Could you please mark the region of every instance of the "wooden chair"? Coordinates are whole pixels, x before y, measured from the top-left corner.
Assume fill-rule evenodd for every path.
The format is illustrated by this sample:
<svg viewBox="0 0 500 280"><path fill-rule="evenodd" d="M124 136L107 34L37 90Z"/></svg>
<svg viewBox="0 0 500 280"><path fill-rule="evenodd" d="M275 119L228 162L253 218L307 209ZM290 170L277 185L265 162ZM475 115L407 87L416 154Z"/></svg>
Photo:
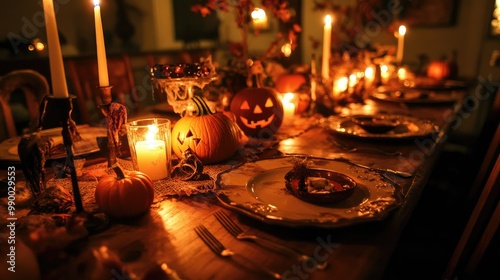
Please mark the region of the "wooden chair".
<svg viewBox="0 0 500 280"><path fill-rule="evenodd" d="M24 132L30 132L35 130L38 126L40 111L40 105L44 97L49 94L49 86L46 78L37 71L29 69L13 70L0 78L0 107L2 111L0 117L4 119L0 124L0 139L4 139L14 137ZM29 122L24 131L20 131L16 126L16 121L12 109L10 101L14 98L13 94L22 94L24 101L28 114Z"/></svg>
<svg viewBox="0 0 500 280"><path fill-rule="evenodd" d="M443 276L444 279L455 279L457 276L468 278L474 277L485 253L492 241L500 225L500 154L499 150L500 144L500 126L497 122L495 133L491 142L484 160L474 184L478 184L478 182L484 182L482 190L469 219L449 261Z"/></svg>
<svg viewBox="0 0 500 280"><path fill-rule="evenodd" d="M76 101L79 107L74 109L79 117L76 121L91 124L98 123L103 118L97 106L102 104L100 93L98 77L97 60L94 56L90 58L76 58L65 60L66 66L73 92L77 96ZM139 110L139 99L136 93L136 86L130 60L127 55L124 55L115 57L111 56L107 58L109 81L112 87L113 101L118 102L125 105L129 114L136 114Z"/></svg>

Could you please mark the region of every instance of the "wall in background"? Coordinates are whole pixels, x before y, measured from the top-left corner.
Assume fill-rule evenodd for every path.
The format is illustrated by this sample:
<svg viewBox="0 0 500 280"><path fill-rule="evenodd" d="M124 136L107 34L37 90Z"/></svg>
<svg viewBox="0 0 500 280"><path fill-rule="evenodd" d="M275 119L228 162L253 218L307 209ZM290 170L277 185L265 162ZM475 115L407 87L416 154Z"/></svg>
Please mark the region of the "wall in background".
<svg viewBox="0 0 500 280"><path fill-rule="evenodd" d="M490 72L498 75L498 69L488 66L492 50L499 49L500 40L487 40L487 33L493 5L493 0L479 0L475 1L459 1L456 25L448 27L409 28L405 40L404 62L411 65L416 64L418 55L425 53L433 60L445 55L450 56L455 49L458 54L458 65L462 76L474 78L479 73L486 74ZM127 12L128 18L134 25L132 41L136 51L143 51L167 49L183 49L183 42L174 39L172 0L127 0L129 8ZM67 41L81 53L88 54L95 53L95 46L93 18L93 6L91 0L53 0L61 7L57 14L57 19L60 31L66 37ZM4 40L10 32L23 36L25 30L29 36L45 38L45 28L39 22L44 20L39 15L43 12L38 0L25 0L11 3L8 9L0 10L0 16L4 24L0 25L0 40ZM319 63L321 50L313 50L310 37L321 42L324 13L313 11L313 1L303 1L302 17L302 62L309 63L312 54L315 53ZM116 36L118 3L124 0L101 0L103 23L107 41L107 49L111 52L118 52L127 50ZM222 50L217 56L222 60L228 55L224 51L228 42L241 40L241 33L234 22L232 13L220 13L219 42L208 41L200 43L201 47L216 47ZM275 32L266 32L257 36L249 35L249 48L251 53L258 54L264 52L275 37ZM382 32L372 39L374 43L396 46L397 41L393 34ZM342 3L352 3L356 0L343 0Z"/></svg>
<svg viewBox="0 0 500 280"><path fill-rule="evenodd" d="M458 62L460 75L471 78L475 78L478 73L483 73L488 72L487 67L482 68L483 45L487 38L487 31L494 0L478 0L476 1L459 1L456 25L448 27L432 27L408 28L405 38L405 44L403 62L412 65L418 62L417 57L421 54L426 54L432 59L437 59L444 55L451 57L452 52L456 50L458 54ZM321 41L323 21L325 14L322 12L313 12L313 1L304 1L303 26L303 32L308 36L304 36L302 43L303 51L303 60L306 61L310 60L311 54L316 52L316 57L321 54L321 50L313 50L310 42L306 38L309 36ZM373 38L373 42L379 44L397 46L397 40L394 35L386 32L381 32L379 36ZM500 39L491 43L500 49ZM489 69L491 72L495 69Z"/></svg>

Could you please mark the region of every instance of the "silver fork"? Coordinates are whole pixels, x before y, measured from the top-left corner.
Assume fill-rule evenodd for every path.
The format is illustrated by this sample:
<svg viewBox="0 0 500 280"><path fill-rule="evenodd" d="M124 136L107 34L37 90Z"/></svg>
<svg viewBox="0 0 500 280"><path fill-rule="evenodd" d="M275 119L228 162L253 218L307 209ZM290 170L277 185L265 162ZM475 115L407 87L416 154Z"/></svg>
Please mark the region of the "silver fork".
<svg viewBox="0 0 500 280"><path fill-rule="evenodd" d="M282 245L271 240L265 238L261 236L253 235L245 233L242 228L237 225L234 221L229 218L225 212L220 210L214 213L216 218L231 235L240 240L256 241L259 242L264 243L267 245L289 253L297 257L299 261L305 261L311 258L311 257L295 249ZM326 261L324 262L320 262L316 265L316 269L323 270L329 265Z"/></svg>
<svg viewBox="0 0 500 280"><path fill-rule="evenodd" d="M234 252L224 247L224 245L219 241L213 235L206 227L202 225L198 225L198 226L194 228L195 231L198 235L209 248L217 255L223 257L228 257L228 258L237 256L243 259L248 263L252 264L259 269L264 273L276 279L281 279L281 274L277 273L259 265L252 260L242 255L238 255Z"/></svg>

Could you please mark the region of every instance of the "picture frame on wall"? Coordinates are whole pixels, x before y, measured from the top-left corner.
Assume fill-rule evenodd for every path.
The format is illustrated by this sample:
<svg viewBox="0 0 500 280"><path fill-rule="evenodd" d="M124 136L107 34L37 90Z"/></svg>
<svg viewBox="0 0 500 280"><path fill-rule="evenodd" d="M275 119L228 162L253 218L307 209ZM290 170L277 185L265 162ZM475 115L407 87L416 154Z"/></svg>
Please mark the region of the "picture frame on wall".
<svg viewBox="0 0 500 280"><path fill-rule="evenodd" d="M443 27L454 26L456 23L459 4L459 0L402 0L401 3L403 10L400 15L399 20L404 22L407 26L416 27Z"/></svg>

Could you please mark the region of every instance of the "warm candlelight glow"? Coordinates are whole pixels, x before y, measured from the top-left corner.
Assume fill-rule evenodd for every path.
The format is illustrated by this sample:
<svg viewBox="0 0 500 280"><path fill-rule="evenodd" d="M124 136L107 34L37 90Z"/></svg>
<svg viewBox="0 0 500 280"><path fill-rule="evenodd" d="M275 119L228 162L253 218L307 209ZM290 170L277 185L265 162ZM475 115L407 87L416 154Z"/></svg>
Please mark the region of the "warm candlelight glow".
<svg viewBox="0 0 500 280"><path fill-rule="evenodd" d="M109 86L109 79L108 74L106 54L102 23L100 8L100 0L94 0L94 12L95 26L96 38L97 56L99 79L99 84L101 87L105 87Z"/></svg>
<svg viewBox="0 0 500 280"><path fill-rule="evenodd" d="M295 113L296 108L295 101L295 96L293 93L289 92L283 95L282 100L284 111L284 121L287 122L293 121L293 120Z"/></svg>
<svg viewBox="0 0 500 280"><path fill-rule="evenodd" d="M402 67L398 69L397 74L399 80L403 80L407 79L407 73L406 68Z"/></svg>
<svg viewBox="0 0 500 280"><path fill-rule="evenodd" d="M335 80L334 84L334 88L333 91L335 96L337 96L346 91L349 85L349 78L345 76L343 76Z"/></svg>
<svg viewBox="0 0 500 280"><path fill-rule="evenodd" d="M259 8L255 8L252 12L251 14L253 27L256 29L266 29L269 27L268 22L267 14L266 13L263 9Z"/></svg>
<svg viewBox="0 0 500 280"><path fill-rule="evenodd" d="M292 45L290 43L286 43L281 47L281 51L285 57L290 57L292 52Z"/></svg>
<svg viewBox="0 0 500 280"><path fill-rule="evenodd" d="M43 51L45 47L45 45L43 43L39 42L38 41L35 45L36 50L41 51Z"/></svg>
<svg viewBox="0 0 500 280"><path fill-rule="evenodd" d="M153 118L151 119L144 119L130 122L126 125L127 131L127 136L132 158L134 169L142 172L149 176L153 181L170 177L171 163L171 128L169 119L159 119Z"/></svg>
<svg viewBox="0 0 500 280"><path fill-rule="evenodd" d="M389 67L386 65L384 64L380 66L381 74L381 79L384 84L388 82L390 77Z"/></svg>
<svg viewBox="0 0 500 280"><path fill-rule="evenodd" d="M145 141L139 141L136 143L137 159L137 163L139 171L146 173L152 180L155 180L164 178L168 176L165 142L160 140L154 140L158 132L158 129L156 125L148 125L148 131L145 137Z"/></svg>
<svg viewBox="0 0 500 280"><path fill-rule="evenodd" d="M399 34L400 36L404 36L406 33L406 27L403 25L402 24L399 28Z"/></svg>
<svg viewBox="0 0 500 280"><path fill-rule="evenodd" d="M349 77L349 87L354 87L357 83L357 79L358 81L356 74L351 74Z"/></svg>
<svg viewBox="0 0 500 280"><path fill-rule="evenodd" d="M396 59L398 63L402 63L404 48L404 37L406 33L406 27L403 25L402 24L399 28L398 33L398 42L397 51L397 55Z"/></svg>
<svg viewBox="0 0 500 280"><path fill-rule="evenodd" d="M369 81L373 81L375 77L375 71L373 66L370 66L365 69L365 78Z"/></svg>
<svg viewBox="0 0 500 280"><path fill-rule="evenodd" d="M322 78L325 79L329 79L330 75L329 72L330 64L331 40L332 21L332 17L328 14L325 18L324 32L323 37L323 46L322 67Z"/></svg>
<svg viewBox="0 0 500 280"><path fill-rule="evenodd" d="M365 86L366 88L370 88L373 86L375 79L375 66L373 65L371 65L366 68L364 73L365 79Z"/></svg>
<svg viewBox="0 0 500 280"><path fill-rule="evenodd" d="M59 98L66 98L69 96L67 87L63 61L62 53L59 41L59 37L55 15L54 6L52 0L43 0L43 5L46 29L47 34L50 69L52 85L52 92L54 97Z"/></svg>

